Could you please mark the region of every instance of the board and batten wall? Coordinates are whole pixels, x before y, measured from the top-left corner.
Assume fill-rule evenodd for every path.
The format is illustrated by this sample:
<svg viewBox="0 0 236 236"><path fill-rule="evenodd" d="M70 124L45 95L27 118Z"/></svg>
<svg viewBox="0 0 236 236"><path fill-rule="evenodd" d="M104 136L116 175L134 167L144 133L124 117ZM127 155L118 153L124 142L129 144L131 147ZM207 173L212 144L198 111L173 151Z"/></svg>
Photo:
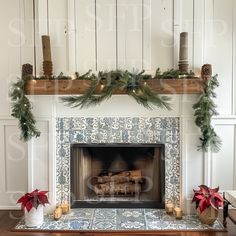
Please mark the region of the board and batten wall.
<svg viewBox="0 0 236 236"><path fill-rule="evenodd" d="M50 191L50 201L55 204L55 117L66 116L142 116L146 117L159 116L179 116L181 121L182 183L182 195L185 212L191 210L188 206L191 200L192 189L203 183L213 186L219 186L223 189L236 189L236 134L235 130L236 120L236 80L235 76L236 62L236 2L232 0L59 0L0 0L0 28L2 33L0 39L0 170L0 209L15 208L15 202L18 196L25 191L37 188ZM171 95L173 107L172 111L165 111L157 109L150 111L140 106L126 96L114 96L108 101L97 107L80 110L73 109L63 106L59 101L57 96L31 96L34 113L37 119L37 124L42 133L41 137L33 140L26 144L19 141L19 131L17 127L17 121L11 117L10 102L8 94L10 83L20 76L21 63L33 63L37 75L42 73L42 61L41 34L47 34L51 35L52 54L55 74L62 72L71 75L74 71L85 72L90 68L94 71L110 69L144 69L152 73L159 67L164 70L178 66L178 55L179 33L183 31L189 32L189 56L190 68L199 74L201 66L205 63L213 64L214 72L219 74L220 86L217 90L217 100L219 116L214 118L213 123L223 142L222 150L216 154L208 153L204 154L196 149L200 132L194 124L192 105L197 99L198 95Z"/></svg>

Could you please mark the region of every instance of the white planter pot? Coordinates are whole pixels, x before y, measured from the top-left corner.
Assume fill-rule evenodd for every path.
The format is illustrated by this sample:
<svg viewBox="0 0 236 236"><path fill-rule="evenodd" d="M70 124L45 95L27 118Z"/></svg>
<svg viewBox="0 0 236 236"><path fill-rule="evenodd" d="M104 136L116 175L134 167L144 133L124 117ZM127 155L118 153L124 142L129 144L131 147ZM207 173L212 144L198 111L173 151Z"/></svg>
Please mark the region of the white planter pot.
<svg viewBox="0 0 236 236"><path fill-rule="evenodd" d="M30 211L29 213L25 208L25 225L28 227L32 227L30 228L37 227L38 227L42 225L44 220L44 218L43 205L39 205L37 209L33 207Z"/></svg>

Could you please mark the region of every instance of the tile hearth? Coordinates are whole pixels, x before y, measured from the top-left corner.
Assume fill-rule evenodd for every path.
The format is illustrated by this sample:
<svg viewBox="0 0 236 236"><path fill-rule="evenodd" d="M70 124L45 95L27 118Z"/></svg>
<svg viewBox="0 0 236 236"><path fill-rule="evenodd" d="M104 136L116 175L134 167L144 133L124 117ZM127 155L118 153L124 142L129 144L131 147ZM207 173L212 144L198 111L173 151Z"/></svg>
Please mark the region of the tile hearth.
<svg viewBox="0 0 236 236"><path fill-rule="evenodd" d="M192 215L184 216L182 220L176 220L173 215L171 216L166 214L164 210L160 209L119 209L111 208L113 209L99 208L95 209L89 208L72 209L68 215L63 215L61 219L57 221L54 220L52 215L47 215L42 226L38 228L34 228L33 230L50 230L54 231L61 230L67 230L71 231L76 230L109 230L113 231L132 230L216 230L220 231L224 229L221 224L217 220L212 227L205 225L201 224L198 217L196 215ZM21 220L14 230L32 230L31 228L27 228L24 224L24 220Z"/></svg>

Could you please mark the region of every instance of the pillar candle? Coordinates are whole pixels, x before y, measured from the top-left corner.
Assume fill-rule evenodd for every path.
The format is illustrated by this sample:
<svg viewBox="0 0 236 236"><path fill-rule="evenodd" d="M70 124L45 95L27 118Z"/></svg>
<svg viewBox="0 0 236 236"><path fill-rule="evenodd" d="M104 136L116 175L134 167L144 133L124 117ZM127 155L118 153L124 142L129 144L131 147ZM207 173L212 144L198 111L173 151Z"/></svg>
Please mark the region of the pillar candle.
<svg viewBox="0 0 236 236"><path fill-rule="evenodd" d="M53 214L54 220L59 220L61 218L62 214L62 208L59 206L57 206L56 209L55 209Z"/></svg>
<svg viewBox="0 0 236 236"><path fill-rule="evenodd" d="M186 61L187 63L188 59L188 33L186 32L182 32L180 35L180 48L179 59L180 63L182 61Z"/></svg>
<svg viewBox="0 0 236 236"><path fill-rule="evenodd" d="M175 218L178 219L182 219L182 209L179 207L175 207L174 210Z"/></svg>
<svg viewBox="0 0 236 236"><path fill-rule="evenodd" d="M165 207L166 209L166 213L169 214L173 214L173 212L174 206L172 202L168 202L170 203L166 203Z"/></svg>
<svg viewBox="0 0 236 236"><path fill-rule="evenodd" d="M69 211L69 206L68 202L65 202L61 204L60 207L62 208L62 212L63 214L67 214Z"/></svg>

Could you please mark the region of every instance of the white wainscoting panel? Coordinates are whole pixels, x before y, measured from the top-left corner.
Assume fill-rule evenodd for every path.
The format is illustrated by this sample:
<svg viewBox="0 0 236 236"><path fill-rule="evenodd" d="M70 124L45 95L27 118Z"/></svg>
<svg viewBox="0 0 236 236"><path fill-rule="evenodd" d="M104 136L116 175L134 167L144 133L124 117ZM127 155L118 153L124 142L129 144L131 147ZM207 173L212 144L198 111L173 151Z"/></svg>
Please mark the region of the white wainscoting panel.
<svg viewBox="0 0 236 236"><path fill-rule="evenodd" d="M235 164L235 125L231 125L224 124L220 125L216 125L215 128L216 131L221 138L223 142L222 147L219 153L216 153L212 154L211 159L211 178L212 184L211 182L212 187L216 187L218 186L222 189L227 189L231 190L235 188L234 184L235 178L235 171L236 173Z"/></svg>
<svg viewBox="0 0 236 236"><path fill-rule="evenodd" d="M16 203L17 199L20 195L28 190L28 182L27 184L28 176L28 164L27 155L28 157L27 145L19 140L20 133L18 127L17 122L13 120L6 120L1 119L0 122L0 165L1 169L0 174L0 209L16 207Z"/></svg>

